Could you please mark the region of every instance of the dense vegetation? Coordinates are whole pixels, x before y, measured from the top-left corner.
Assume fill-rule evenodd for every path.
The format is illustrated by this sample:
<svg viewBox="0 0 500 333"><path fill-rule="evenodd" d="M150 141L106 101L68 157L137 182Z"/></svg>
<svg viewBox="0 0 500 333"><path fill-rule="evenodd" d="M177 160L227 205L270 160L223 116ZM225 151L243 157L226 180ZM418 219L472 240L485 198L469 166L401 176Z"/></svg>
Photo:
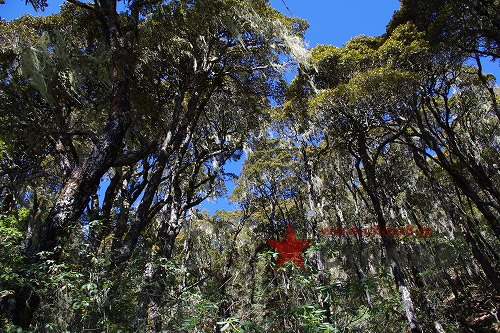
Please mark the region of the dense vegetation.
<svg viewBox="0 0 500 333"><path fill-rule="evenodd" d="M500 59L499 0L404 0L381 37L355 37L341 48L323 44L307 51L302 42L307 23L272 10L267 0L131 0L120 13L116 0L96 0L92 3L68 0L59 14L38 18L27 16L0 24L0 330L8 332L493 332L499 329L500 174L498 89L494 76L483 72L481 62ZM291 223L298 238L315 240L304 252L305 272L291 262L275 269L277 254L264 240L282 238ZM238 183L230 197L239 209L211 214L198 208L203 201L228 194L225 185L229 179ZM432 230L430 237L397 233L325 233L320 230L409 228ZM227 173L224 166L245 154L242 175ZM297 76L288 84L283 73L296 67ZM32 0L31 5L43 9L45 2Z"/></svg>

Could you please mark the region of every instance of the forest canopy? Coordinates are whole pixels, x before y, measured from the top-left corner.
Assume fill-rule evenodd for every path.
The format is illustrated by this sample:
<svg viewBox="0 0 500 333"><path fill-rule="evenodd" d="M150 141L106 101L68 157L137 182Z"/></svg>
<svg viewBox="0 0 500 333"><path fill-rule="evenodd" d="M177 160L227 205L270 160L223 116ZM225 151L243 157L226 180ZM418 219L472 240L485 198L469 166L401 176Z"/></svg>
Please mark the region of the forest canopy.
<svg viewBox="0 0 500 333"><path fill-rule="evenodd" d="M356 36L341 47L326 44L308 48L303 40L309 23L275 10L267 0L132 0L122 3L112 0L67 0L57 14L38 17L26 15L8 22L0 19L0 331L14 332L492 332L500 330L498 315L500 284L499 265L500 241L499 90L495 76L482 70L485 60L499 64L500 0L402 1L382 36ZM207 200L228 196L237 208L210 213L200 207ZM228 173L227 164L244 158L241 174ZM27 4L41 10L46 1L30 0ZM302 244L298 250L270 244ZM230 179L237 184L231 194L225 185ZM296 71L293 80L287 81L289 71Z"/></svg>

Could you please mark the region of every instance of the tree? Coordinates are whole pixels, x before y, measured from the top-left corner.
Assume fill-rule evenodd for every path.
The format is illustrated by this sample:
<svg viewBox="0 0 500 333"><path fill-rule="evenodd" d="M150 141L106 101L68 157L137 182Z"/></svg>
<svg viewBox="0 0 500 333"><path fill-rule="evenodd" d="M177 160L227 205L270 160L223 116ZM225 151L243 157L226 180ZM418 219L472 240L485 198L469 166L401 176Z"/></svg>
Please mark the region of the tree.
<svg viewBox="0 0 500 333"><path fill-rule="evenodd" d="M498 290L498 106L495 77L482 72L481 58L496 55L493 2L451 1L411 3L405 0L382 37L357 36L340 48L324 44L305 51L302 40L307 23L273 11L267 1L222 0L131 2L119 13L114 2L83 3L72 0L58 14L43 18L25 17L0 25L0 319L2 331L161 331L270 332L495 331ZM290 222L298 238L315 238L303 254L306 272L289 263L275 269L277 254L264 240L282 238ZM237 184L230 197L237 209L212 213L199 210L203 201L226 195L228 179ZM241 176L227 172L226 163L241 158L246 153ZM283 81L283 71L297 64L297 75L290 84ZM460 23L444 21L447 16Z"/></svg>
<svg viewBox="0 0 500 333"><path fill-rule="evenodd" d="M31 40L22 40L28 46L27 52L15 37L11 40L17 52L7 52L5 90L12 89L15 95L19 93L18 86L11 83L17 80L26 86L40 104L35 110L38 116L47 116L53 109L61 118L52 137L44 136L42 142L50 157L54 146L64 175L58 179L58 193L45 220L30 231L26 252L27 264L40 263L39 253L51 252L55 261L60 256L67 230L83 216L83 222L105 221L92 235L95 248L108 236L112 235L113 266L116 271L129 259L142 233L161 209L170 217L166 226L169 236L160 233L159 237L166 237L163 256L167 256L184 217L190 209L208 197L221 192L219 183L224 177L223 164L236 156L257 122L259 110L266 106L266 97L273 95L279 76L279 56L298 43L300 48L301 21L289 19L270 9L265 2L218 1L150 3L135 2L130 4L126 13L117 14L116 3L104 1L91 5L74 1L61 15L35 21ZM61 23L73 20L83 25L90 21L90 27L78 33L61 29ZM110 179L101 208L98 203L97 189L106 173ZM81 115L86 118L94 107L99 121L83 121L83 126L71 124ZM27 328L33 307L16 311L27 315L14 321ZM86 139L82 152L73 146L80 136ZM6 26L6 36L18 27L24 26L16 22ZM67 79L56 71L58 65L68 69ZM96 73L86 64L89 60L99 63ZM116 200L120 201L120 215L112 214ZM4 111L13 122L19 121L19 115ZM95 39L85 34L92 28L99 33ZM164 44L164 36L169 36L174 43ZM26 303L22 297L16 302L21 308ZM68 96L66 101L61 99L59 89ZM136 211L132 205L140 197ZM16 62L16 57L28 57ZM121 196L116 197L121 184ZM37 129L36 122L28 122ZM39 66L45 62L51 66ZM14 71L19 66L21 73Z"/></svg>

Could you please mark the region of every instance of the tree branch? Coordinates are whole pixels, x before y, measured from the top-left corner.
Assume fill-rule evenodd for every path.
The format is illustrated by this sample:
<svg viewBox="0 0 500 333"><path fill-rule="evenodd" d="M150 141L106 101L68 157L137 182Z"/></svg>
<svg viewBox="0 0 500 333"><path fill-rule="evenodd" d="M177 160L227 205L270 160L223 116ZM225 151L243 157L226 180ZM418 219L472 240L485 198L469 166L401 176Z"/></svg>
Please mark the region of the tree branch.
<svg viewBox="0 0 500 333"><path fill-rule="evenodd" d="M95 11L95 8L91 5L87 3L82 2L77 0L67 0L68 2L73 4L77 6L91 11Z"/></svg>

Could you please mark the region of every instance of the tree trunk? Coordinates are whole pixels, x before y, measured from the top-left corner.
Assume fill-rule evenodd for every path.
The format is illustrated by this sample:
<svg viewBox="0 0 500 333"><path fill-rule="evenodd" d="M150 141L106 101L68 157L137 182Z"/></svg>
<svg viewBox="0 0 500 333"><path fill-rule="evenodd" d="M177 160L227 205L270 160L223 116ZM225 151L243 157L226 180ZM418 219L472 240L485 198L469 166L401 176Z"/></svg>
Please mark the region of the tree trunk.
<svg viewBox="0 0 500 333"><path fill-rule="evenodd" d="M422 133L419 136L429 147L435 151L440 166L450 175L454 182L462 191L476 206L486 219L490 227L493 231L497 239L500 239L500 224L498 224L497 217L492 212L489 207L480 197L478 193L466 180L467 178L463 176L461 172L451 163L441 149L438 143L425 128L421 119L417 119L419 127ZM407 141L412 149L422 150L411 143L411 139Z"/></svg>
<svg viewBox="0 0 500 333"><path fill-rule="evenodd" d="M357 149L361 160L356 164L356 168L360 182L366 190L371 201L376 215L378 228L381 230L386 230L386 221L383 213L382 208L377 192L377 182L376 178L375 167L368 155L367 151L366 138L362 132L358 137L358 145ZM394 241L391 236L386 233L381 232L382 243L386 251L396 285L400 293L403 307L412 333L421 333L422 331L415 314L414 307L410 292L408 283L403 274L396 251ZM362 161L366 176L366 181L361 170L360 163Z"/></svg>
<svg viewBox="0 0 500 333"><path fill-rule="evenodd" d="M490 262L480 249L475 239L471 234L466 225L464 228L464 236L471 249L472 253L474 257L479 263L483 271L490 282L491 282L497 293L500 293L500 281L498 273L495 271Z"/></svg>
<svg viewBox="0 0 500 333"><path fill-rule="evenodd" d="M42 251L51 252L53 259L58 259L57 245L63 242L68 233L68 227L79 219L89 200L90 196L96 192L101 179L111 166L122 146L125 135L130 123L130 102L129 98L130 90L129 80L132 63L132 52L131 41L122 34L118 16L112 5L112 2L105 2L106 6L102 8L101 18L107 37L111 54L112 64L110 70L112 74L112 82L111 102L108 120L96 144L84 162L75 168L64 182L57 198L41 228L35 231L26 243L30 245L25 250L27 264L37 264L40 260L38 254ZM9 309L13 309L14 313L6 316L14 318L13 323L25 329L29 327L32 316L39 302L31 301L37 297L32 290L25 291L26 287L17 288L14 296L9 301Z"/></svg>
<svg viewBox="0 0 500 333"><path fill-rule="evenodd" d="M162 268L157 266L152 260L146 266L144 277L144 284L141 288L140 294L139 311L136 323L136 329L141 329L147 332L160 332L162 328L161 314L162 300L162 295L165 289L164 280L164 272ZM164 242L159 254L163 258L170 259L173 251L175 240L180 230L180 220L183 213L179 208L174 205L171 209L169 218L160 226L157 239Z"/></svg>
<svg viewBox="0 0 500 333"><path fill-rule="evenodd" d="M448 218L462 225L464 237L472 252L473 256L479 263L483 271L498 293L500 290L500 283L498 274L494 269L490 262L478 245L481 241L476 241L475 237L471 234L470 230L474 231L474 227L472 222L468 216L464 216L465 222L461 222L463 219L448 198L437 180L433 177L429 166L425 159L420 156L417 150L413 148L413 153L414 159L417 165L428 179L431 184L432 190L441 203Z"/></svg>
<svg viewBox="0 0 500 333"><path fill-rule="evenodd" d="M302 142L302 148L301 146L305 174L305 178L308 191L308 198L310 214L311 228L313 238L319 239L318 221L318 217L324 218L318 197L318 194L314 186L313 179L314 174L313 172L314 166L307 153L307 147L305 142ZM324 269L325 269L323 256L321 250L319 250L316 255L315 262L316 260L316 268L318 272L318 278L320 285L324 285L325 279ZM317 296L318 305L323 309L328 320L331 318L330 304L324 301L323 295L320 291Z"/></svg>

